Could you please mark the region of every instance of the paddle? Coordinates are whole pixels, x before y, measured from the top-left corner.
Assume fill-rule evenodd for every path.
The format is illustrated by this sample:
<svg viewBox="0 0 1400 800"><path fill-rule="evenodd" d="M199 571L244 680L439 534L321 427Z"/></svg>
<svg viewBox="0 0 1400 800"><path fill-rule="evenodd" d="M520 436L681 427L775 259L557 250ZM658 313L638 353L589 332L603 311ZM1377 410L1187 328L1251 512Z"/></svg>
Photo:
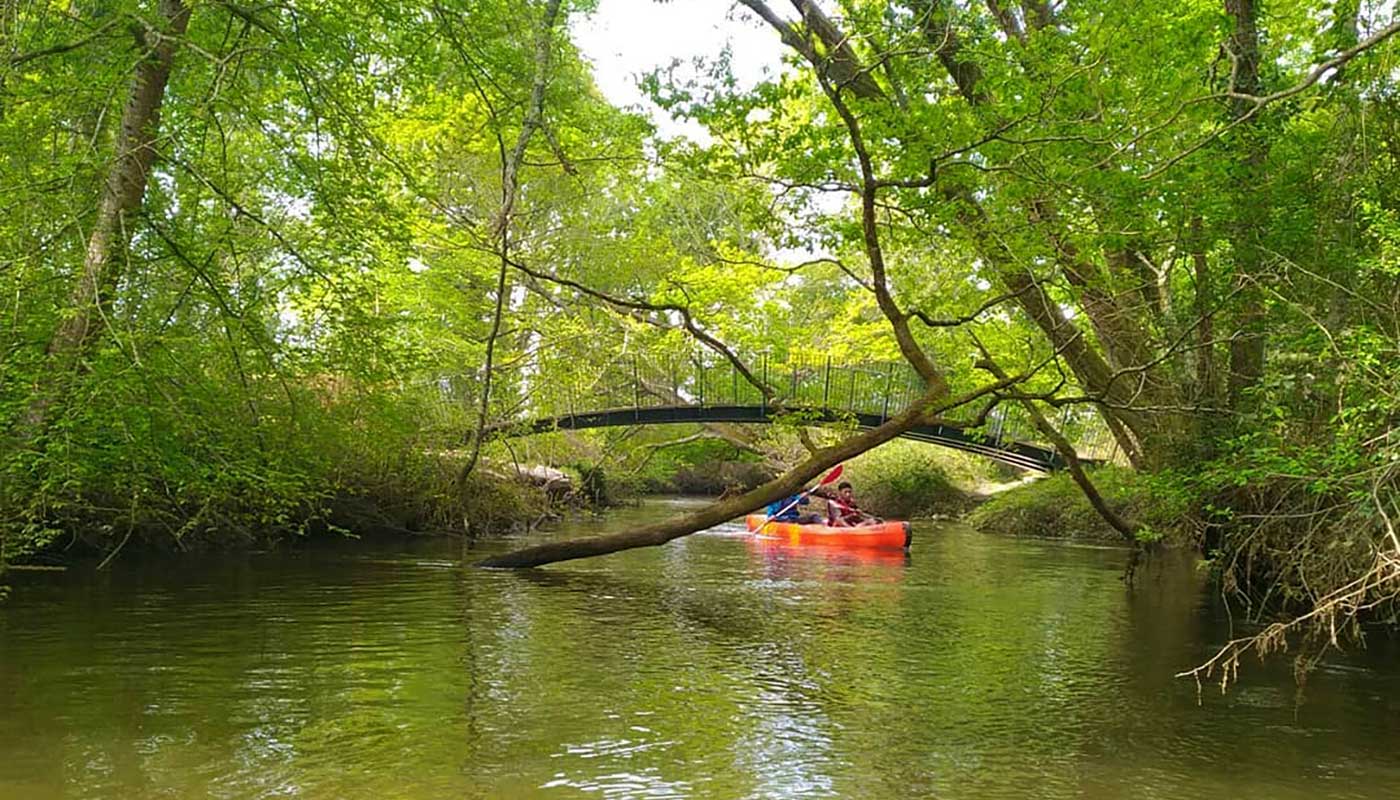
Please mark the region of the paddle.
<svg viewBox="0 0 1400 800"><path fill-rule="evenodd" d="M793 501L776 513L770 515L756 528L754 532L762 532L766 526L776 517L780 516L798 504L802 498L812 493L816 488L827 485L838 480L843 471L844 465L838 465L823 478L815 488L800 492Z"/></svg>

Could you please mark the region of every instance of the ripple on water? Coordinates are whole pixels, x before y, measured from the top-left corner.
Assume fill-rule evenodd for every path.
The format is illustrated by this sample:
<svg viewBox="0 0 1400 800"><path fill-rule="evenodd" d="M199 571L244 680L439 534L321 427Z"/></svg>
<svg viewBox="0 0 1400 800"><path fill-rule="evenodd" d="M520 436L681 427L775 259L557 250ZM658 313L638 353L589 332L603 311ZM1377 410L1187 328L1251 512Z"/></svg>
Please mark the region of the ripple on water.
<svg viewBox="0 0 1400 800"><path fill-rule="evenodd" d="M955 527L919 526L913 555L884 558L759 546L733 526L657 548L519 574L463 569L454 543L342 549L178 565L123 563L110 575L25 576L0 623L0 799L78 797L618 797L1273 798L1393 796L1400 781L1400 674L1393 657L1344 658L1319 670L1300 703L1285 664L1243 670L1241 686L1224 697L1170 676L1216 648L1229 632L1198 597L1192 571L1155 575L1149 591L1124 591L1117 552L981 537ZM629 511L598 524L633 527L675 506Z"/></svg>

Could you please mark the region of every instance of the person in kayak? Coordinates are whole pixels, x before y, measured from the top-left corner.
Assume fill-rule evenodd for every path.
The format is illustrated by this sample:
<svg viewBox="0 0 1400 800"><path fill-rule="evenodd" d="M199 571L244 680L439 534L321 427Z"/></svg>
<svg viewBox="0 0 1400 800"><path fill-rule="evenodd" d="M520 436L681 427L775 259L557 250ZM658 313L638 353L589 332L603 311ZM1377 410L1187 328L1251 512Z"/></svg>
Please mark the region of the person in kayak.
<svg viewBox="0 0 1400 800"><path fill-rule="evenodd" d="M804 524L820 523L824 520L820 515L811 511L803 511L799 507L810 505L810 499L806 492L789 496L768 505L766 511L771 521Z"/></svg>
<svg viewBox="0 0 1400 800"><path fill-rule="evenodd" d="M853 497L853 488L850 482L843 481L839 484L837 492L833 494L823 493L827 505L829 525L840 527L852 527L867 524L880 522L880 519L861 510Z"/></svg>

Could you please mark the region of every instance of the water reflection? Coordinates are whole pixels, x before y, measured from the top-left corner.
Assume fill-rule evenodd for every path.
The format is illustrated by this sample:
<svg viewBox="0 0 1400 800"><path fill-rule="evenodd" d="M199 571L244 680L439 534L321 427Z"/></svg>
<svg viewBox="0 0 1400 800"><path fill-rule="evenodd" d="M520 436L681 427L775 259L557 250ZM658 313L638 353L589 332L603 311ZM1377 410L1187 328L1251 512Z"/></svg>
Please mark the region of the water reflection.
<svg viewBox="0 0 1400 800"><path fill-rule="evenodd" d="M1387 642L1323 668L1298 708L1286 663L1250 668L1237 692L1202 697L1171 674L1201 658L1229 634L1190 563L1161 558L1129 589L1121 583L1122 552L978 536L961 528L921 528L912 555L824 552L749 539L730 528L653 549L522 573L484 572L461 566L449 542L373 551L362 545L300 554L166 565L127 563L111 575L23 576L0 624L0 797L735 797L1238 797L1387 796L1399 777L1396 652ZM662 512L650 507L613 517L609 525L632 526Z"/></svg>
<svg viewBox="0 0 1400 800"><path fill-rule="evenodd" d="M825 577L835 580L848 581L870 577L878 579L883 574L898 580L903 571L870 569L860 569L864 566L891 567L906 567L912 564L912 552L898 549L846 549L816 545L793 545L784 540L747 537L743 540L747 548L756 558L778 569L794 569L804 570L811 566L824 565L833 568L825 571Z"/></svg>

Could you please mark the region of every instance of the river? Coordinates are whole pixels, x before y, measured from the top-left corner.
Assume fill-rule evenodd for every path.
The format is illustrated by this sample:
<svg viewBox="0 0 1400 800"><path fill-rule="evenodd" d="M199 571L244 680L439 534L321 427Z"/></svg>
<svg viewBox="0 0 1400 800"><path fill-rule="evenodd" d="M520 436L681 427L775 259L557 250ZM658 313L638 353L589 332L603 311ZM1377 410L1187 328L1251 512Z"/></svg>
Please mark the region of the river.
<svg viewBox="0 0 1400 800"><path fill-rule="evenodd" d="M0 607L0 798L799 798L1400 798L1400 650L1388 641L1327 660L1299 695L1286 659L1246 663L1229 693L1172 676L1211 654L1229 635L1229 622L1185 558L1151 564L1133 591L1120 582L1124 551L981 535L957 525L919 524L909 557L857 558L761 547L730 526L653 548L515 574L465 568L460 544L447 540L309 546L298 551L172 560L121 558L108 572L12 573L12 598ZM533 539L622 529L673 511L686 500L658 500L544 534L482 544L465 555L474 559Z"/></svg>

